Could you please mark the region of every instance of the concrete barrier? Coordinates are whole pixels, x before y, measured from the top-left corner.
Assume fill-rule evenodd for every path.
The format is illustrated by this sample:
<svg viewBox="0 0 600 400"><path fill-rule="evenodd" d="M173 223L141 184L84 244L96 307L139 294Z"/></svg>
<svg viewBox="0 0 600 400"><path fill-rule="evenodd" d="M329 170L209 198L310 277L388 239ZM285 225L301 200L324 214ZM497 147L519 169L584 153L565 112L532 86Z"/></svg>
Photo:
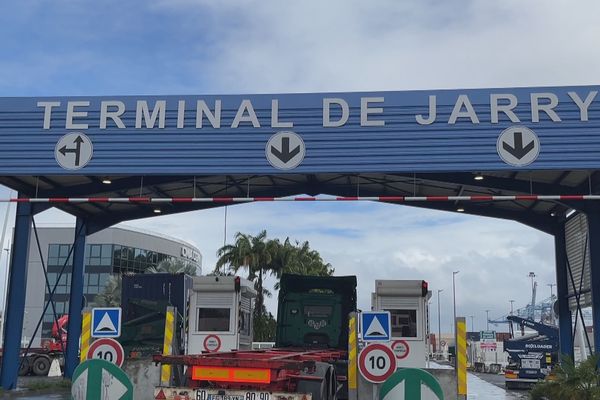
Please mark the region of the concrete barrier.
<svg viewBox="0 0 600 400"><path fill-rule="evenodd" d="M140 358L142 359L126 360L123 368L133 384L134 390L134 399L154 399L154 387L159 385L160 379L160 366L155 366L150 358Z"/></svg>

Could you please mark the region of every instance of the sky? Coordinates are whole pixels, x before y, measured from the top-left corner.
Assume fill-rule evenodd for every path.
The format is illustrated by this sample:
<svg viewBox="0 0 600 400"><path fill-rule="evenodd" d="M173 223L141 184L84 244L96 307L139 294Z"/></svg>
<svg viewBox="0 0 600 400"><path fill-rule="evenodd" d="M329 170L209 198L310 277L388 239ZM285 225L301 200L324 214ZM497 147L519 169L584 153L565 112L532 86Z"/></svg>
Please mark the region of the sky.
<svg viewBox="0 0 600 400"><path fill-rule="evenodd" d="M506 0L501 2L457 0L371 1L340 0L291 2L265 0L261 1L156 0L128 1L26 0L0 3L0 96L117 95L162 95L362 91L598 84L600 80L600 54L598 50L600 2L593 0L570 1ZM452 272L456 270L456 301L458 314L473 318L475 330L485 329L485 309L495 318L509 312L511 300L523 307L531 298L530 270L536 272L541 297L548 297L554 278L552 237L514 222L386 204L345 203L249 204L228 207L227 234L224 238L224 208L134 221L130 225L175 236L196 245L203 254L205 273L213 269L217 249L225 242L231 243L236 232L256 234L265 228L271 238L307 240L340 275L356 274L359 282L359 307L368 310L375 279L427 279L433 292L431 329L437 332L437 293L439 289L443 331L450 331L452 312ZM39 223L73 224L73 218L54 210L38 216ZM6 188L0 189L0 197L9 196ZM275 299L270 299L268 305L274 311Z"/></svg>

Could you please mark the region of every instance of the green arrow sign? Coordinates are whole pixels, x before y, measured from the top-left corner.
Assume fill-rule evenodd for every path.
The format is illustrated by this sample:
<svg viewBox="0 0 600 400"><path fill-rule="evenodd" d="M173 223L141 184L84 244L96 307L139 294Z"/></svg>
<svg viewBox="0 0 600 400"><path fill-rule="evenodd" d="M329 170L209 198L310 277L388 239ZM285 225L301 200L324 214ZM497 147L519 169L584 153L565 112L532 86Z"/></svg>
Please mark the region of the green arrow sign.
<svg viewBox="0 0 600 400"><path fill-rule="evenodd" d="M99 359L92 359L84 362L78 366L74 372L71 393L73 400L133 400L133 386L125 373L117 366L107 361Z"/></svg>
<svg viewBox="0 0 600 400"><path fill-rule="evenodd" d="M438 400L444 400L444 396L442 388L436 378L425 370L417 369L407 368L398 370L383 383L380 392L380 400L384 400L391 391L404 381L404 390L403 397L388 397L387 400L421 400L421 396L422 386L428 387Z"/></svg>

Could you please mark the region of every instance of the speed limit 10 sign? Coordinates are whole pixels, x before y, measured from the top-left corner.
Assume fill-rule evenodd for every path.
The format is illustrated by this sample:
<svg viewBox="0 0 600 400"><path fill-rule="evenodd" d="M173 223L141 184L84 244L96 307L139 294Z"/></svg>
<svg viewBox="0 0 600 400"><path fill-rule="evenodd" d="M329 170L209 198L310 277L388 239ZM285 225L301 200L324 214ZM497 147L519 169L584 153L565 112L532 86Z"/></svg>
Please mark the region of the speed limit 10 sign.
<svg viewBox="0 0 600 400"><path fill-rule="evenodd" d="M90 346L88 352L87 359L101 359L112 363L120 367L123 365L124 357L124 350L118 341L110 338L101 338L94 341Z"/></svg>
<svg viewBox="0 0 600 400"><path fill-rule="evenodd" d="M396 370L396 357L393 351L386 345L377 343L369 345L362 350L359 356L358 362L358 366L362 376L368 381L374 383L382 383L388 379Z"/></svg>

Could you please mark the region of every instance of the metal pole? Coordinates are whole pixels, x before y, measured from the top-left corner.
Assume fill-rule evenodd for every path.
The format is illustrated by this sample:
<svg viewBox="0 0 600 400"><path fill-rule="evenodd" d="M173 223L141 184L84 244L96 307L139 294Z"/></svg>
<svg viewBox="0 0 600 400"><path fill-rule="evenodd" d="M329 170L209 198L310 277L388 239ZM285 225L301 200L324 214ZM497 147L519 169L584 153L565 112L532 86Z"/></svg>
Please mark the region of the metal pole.
<svg viewBox="0 0 600 400"><path fill-rule="evenodd" d="M456 371L457 365L457 340L456 319L456 304L455 283L455 278L456 274L460 272L458 269L457 271L453 271L452 275L453 293L453 320L454 342L455 353L454 362L454 367Z"/></svg>
<svg viewBox="0 0 600 400"><path fill-rule="evenodd" d="M551 299L552 299L554 295L553 294L553 287L557 285L553 283L551 283L546 285L549 286L551 291Z"/></svg>
<svg viewBox="0 0 600 400"><path fill-rule="evenodd" d="M438 289L437 291L438 299L437 297L438 315L438 338L437 342L438 352L440 354L442 353L441 348L441 323L440 304L440 292L444 291L442 290L444 289Z"/></svg>
<svg viewBox="0 0 600 400"><path fill-rule="evenodd" d="M486 330L490 331L489 330L489 311L491 310L485 310L486 314Z"/></svg>
<svg viewBox="0 0 600 400"><path fill-rule="evenodd" d="M514 311L513 313L513 302L514 304L515 300L509 300L510 304L511 304L510 315L513 315Z"/></svg>
<svg viewBox="0 0 600 400"><path fill-rule="evenodd" d="M471 320L471 332L474 332L474 316L472 315L470 316Z"/></svg>

